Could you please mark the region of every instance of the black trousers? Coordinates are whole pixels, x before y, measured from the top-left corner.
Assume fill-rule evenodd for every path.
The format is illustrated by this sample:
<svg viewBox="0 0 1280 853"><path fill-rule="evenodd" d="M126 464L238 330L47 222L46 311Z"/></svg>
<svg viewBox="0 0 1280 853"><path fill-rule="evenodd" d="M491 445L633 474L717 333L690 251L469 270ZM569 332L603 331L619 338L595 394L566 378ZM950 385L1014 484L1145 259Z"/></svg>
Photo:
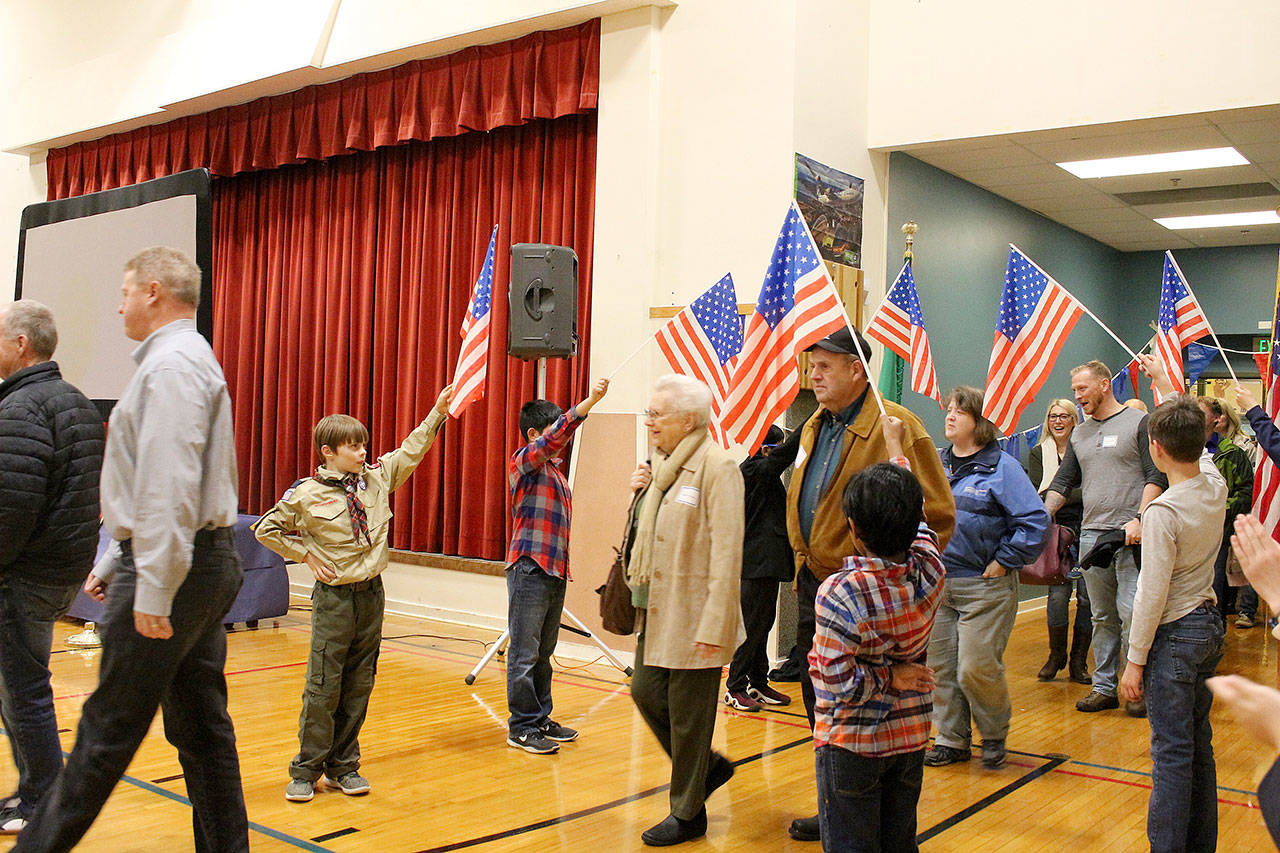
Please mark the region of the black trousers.
<svg viewBox="0 0 1280 853"><path fill-rule="evenodd" d="M98 687L84 705L75 744L66 765L17 840L14 851L66 851L75 846L90 827L148 731L157 709L162 706L166 739L177 748L193 810L194 848L201 853L249 851L248 827L233 726L227 711L227 690L224 674L226 642L222 620L237 595L243 576L231 528L197 533L191 570L175 596L170 617L174 635L168 640L147 639L135 631L133 614L136 580L131 548L124 547L124 564L109 582Z"/></svg>
<svg viewBox="0 0 1280 853"><path fill-rule="evenodd" d="M737 649L730 664L726 687L728 691L743 692L749 687L763 688L768 685L767 675L768 671L767 639L776 617L779 580L774 579L742 578L740 590L741 605L746 635L744 642Z"/></svg>
<svg viewBox="0 0 1280 853"><path fill-rule="evenodd" d="M808 673L808 653L812 650L816 629L816 595L821 583L805 564L798 570L796 579L797 607L796 645L804 653L804 662L800 680L803 701L811 731L814 726L814 713L815 697L813 685Z"/></svg>

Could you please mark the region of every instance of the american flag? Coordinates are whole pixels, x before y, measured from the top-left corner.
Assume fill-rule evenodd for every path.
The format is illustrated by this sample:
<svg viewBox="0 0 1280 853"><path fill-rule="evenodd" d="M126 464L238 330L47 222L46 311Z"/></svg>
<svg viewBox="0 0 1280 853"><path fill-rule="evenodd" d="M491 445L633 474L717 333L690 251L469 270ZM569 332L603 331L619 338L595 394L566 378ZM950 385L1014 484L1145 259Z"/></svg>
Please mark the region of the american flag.
<svg viewBox="0 0 1280 853"><path fill-rule="evenodd" d="M1184 386L1182 349L1189 343L1211 333L1208 320L1169 251L1165 252L1162 285L1157 322L1156 355L1163 364L1176 389ZM1158 406L1161 401L1161 395L1153 389L1154 400Z"/></svg>
<svg viewBox="0 0 1280 853"><path fill-rule="evenodd" d="M917 393L934 398L941 405L940 393L928 338L910 263L906 261L892 287L864 330L866 335L879 341L906 361L911 366L911 389Z"/></svg>
<svg viewBox="0 0 1280 853"><path fill-rule="evenodd" d="M848 323L846 314L803 217L793 199L778 238L757 303L747 325L744 341L722 414L722 424L727 437L755 452L769 427L785 410L799 390L797 353Z"/></svg>
<svg viewBox="0 0 1280 853"><path fill-rule="evenodd" d="M1011 244L1001 302L998 313L982 414L1007 435L1013 433L1021 414L1045 382L1067 336L1083 312L1083 306L1065 289Z"/></svg>
<svg viewBox="0 0 1280 853"><path fill-rule="evenodd" d="M743 343L742 321L738 312L736 295L731 275L727 275L681 311L656 334L656 341L674 372L695 377L709 386L713 399L710 430L714 439L727 448L729 443L720 424L720 416L729 387L729 380Z"/></svg>
<svg viewBox="0 0 1280 853"><path fill-rule="evenodd" d="M475 286L461 330L463 341L454 376L454 389L449 408L449 415L457 418L466 407L483 396L487 372L487 354L489 339L494 271L494 255L498 226L494 225L483 266Z"/></svg>
<svg viewBox="0 0 1280 853"><path fill-rule="evenodd" d="M1263 453L1263 459L1254 478L1253 513L1274 538L1280 540L1280 471L1267 455ZM1266 390L1264 409L1268 417L1275 421L1280 415L1280 355L1276 350L1277 335L1280 331L1280 276L1278 276L1276 301L1273 313L1273 322L1268 369L1262 377Z"/></svg>

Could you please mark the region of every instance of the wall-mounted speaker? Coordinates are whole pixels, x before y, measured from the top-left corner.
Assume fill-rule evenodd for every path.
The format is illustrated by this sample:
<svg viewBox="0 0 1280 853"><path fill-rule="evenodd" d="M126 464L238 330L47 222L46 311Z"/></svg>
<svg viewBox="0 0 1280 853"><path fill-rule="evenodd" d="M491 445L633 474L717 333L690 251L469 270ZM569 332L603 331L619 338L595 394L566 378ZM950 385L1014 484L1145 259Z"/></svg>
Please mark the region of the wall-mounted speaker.
<svg viewBox="0 0 1280 853"><path fill-rule="evenodd" d="M575 252L567 247L544 244L519 243L511 246L511 278L509 290L509 328L508 351L511 356L526 359L549 357L571 357L576 355L578 339L576 327L578 260Z"/></svg>

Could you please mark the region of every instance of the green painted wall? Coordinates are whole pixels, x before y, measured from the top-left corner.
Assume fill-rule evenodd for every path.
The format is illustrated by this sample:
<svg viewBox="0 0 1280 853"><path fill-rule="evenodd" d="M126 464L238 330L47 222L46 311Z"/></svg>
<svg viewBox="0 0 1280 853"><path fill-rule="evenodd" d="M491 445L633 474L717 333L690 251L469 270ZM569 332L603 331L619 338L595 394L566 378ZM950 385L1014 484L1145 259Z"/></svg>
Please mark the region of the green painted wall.
<svg viewBox="0 0 1280 853"><path fill-rule="evenodd" d="M888 219L892 248L902 245L896 229L909 219L920 225L915 246L914 272L942 389L961 384L984 386L1010 241L1016 245L1099 316L1133 348L1148 341L1159 300L1162 252L1123 253L903 153L891 155L888 189ZM1178 251L1174 254L1216 327L1224 334L1256 332L1257 322L1270 314L1275 288L1279 247L1275 245ZM1080 320L1064 346L1052 376L1023 415L1020 430L1038 423L1050 398L1070 397L1069 367L1097 357L1116 370L1129 356L1087 315ZM936 442L943 443L941 414L933 401L907 391L904 402L921 417ZM891 260L887 285L895 278L901 262ZM891 250L890 258L897 258L900 248Z"/></svg>

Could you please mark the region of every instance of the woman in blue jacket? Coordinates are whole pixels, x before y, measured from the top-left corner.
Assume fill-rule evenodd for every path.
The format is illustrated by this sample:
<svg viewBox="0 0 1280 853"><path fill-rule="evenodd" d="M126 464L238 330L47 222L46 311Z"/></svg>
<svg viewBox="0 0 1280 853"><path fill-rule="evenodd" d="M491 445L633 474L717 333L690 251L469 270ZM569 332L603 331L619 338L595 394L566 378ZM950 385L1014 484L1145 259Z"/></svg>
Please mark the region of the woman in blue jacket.
<svg viewBox="0 0 1280 853"><path fill-rule="evenodd" d="M1274 464L1280 465L1280 430L1277 426L1261 407L1252 393L1238 383L1236 389L1237 403L1244 412L1253 430L1259 446Z"/></svg>
<svg viewBox="0 0 1280 853"><path fill-rule="evenodd" d="M952 445L941 452L943 466L951 484L956 506L956 528L942 556L947 575L929 646L928 661L936 673L933 720L936 731L935 746L925 754L925 765L938 766L970 760L971 717L982 738L982 762L989 769L1004 765L1011 708L1002 659L1014 623L1018 602L1017 569L1035 560L1043 547L1050 519L1032 483L1016 459L999 450L995 425L982 416L983 395L979 389L961 386L952 391L946 399L945 435Z"/></svg>

